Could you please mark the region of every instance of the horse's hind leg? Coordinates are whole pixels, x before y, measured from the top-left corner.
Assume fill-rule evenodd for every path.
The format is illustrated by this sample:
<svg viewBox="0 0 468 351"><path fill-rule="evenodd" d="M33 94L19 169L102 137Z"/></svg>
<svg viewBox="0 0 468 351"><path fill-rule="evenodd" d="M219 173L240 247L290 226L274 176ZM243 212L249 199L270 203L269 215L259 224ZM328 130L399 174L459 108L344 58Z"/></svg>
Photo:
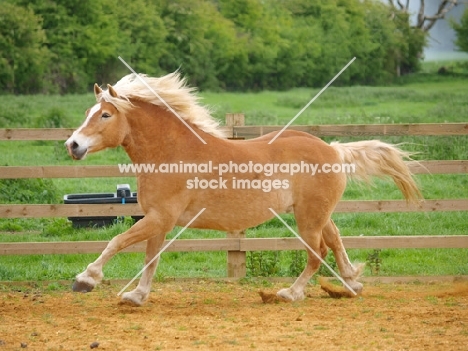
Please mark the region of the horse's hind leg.
<svg viewBox="0 0 468 351"><path fill-rule="evenodd" d="M141 306L147 299L150 293L152 280L153 277L158 265L160 257L158 257L143 271L142 276L137 287L133 290L122 295L122 300L127 301L137 306ZM147 240L146 254L145 263L145 267L157 255L164 241L165 235L158 235Z"/></svg>
<svg viewBox="0 0 468 351"><path fill-rule="evenodd" d="M321 263L319 259L308 249L307 250L308 257L306 266L304 270L291 287L279 290L276 295L288 301L295 301L304 299L304 291L305 287L313 275L318 269ZM319 255L321 255L321 235L320 229L313 232L308 233L307 237L301 234L303 238L312 249Z"/></svg>
<svg viewBox="0 0 468 351"><path fill-rule="evenodd" d="M328 247L330 247L334 253L335 259L342 277L347 284L357 293L362 292L363 285L355 280L361 275L364 265L363 263L356 266L352 265L349 259L342 242L339 231L331 218L330 219L322 230L323 239Z"/></svg>
<svg viewBox="0 0 468 351"><path fill-rule="evenodd" d="M308 260L305 268L301 274L289 288L282 289L277 292L277 296L286 300L291 301L302 300L304 297L304 291L305 287L313 275L318 269L321 263L320 259L316 255L325 257L327 251L322 238L322 228L324 224L323 221L318 218L309 218L301 219L303 218L299 212L295 209L295 214L299 232L302 238L316 254L312 253L307 247Z"/></svg>

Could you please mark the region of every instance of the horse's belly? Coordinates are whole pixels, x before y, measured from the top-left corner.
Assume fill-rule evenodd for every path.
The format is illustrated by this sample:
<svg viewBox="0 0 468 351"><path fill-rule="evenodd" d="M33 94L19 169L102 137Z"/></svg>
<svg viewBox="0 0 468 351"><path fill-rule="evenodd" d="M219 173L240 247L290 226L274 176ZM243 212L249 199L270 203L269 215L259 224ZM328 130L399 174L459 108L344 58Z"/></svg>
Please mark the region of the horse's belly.
<svg viewBox="0 0 468 351"><path fill-rule="evenodd" d="M205 208L204 212L189 226L193 228L208 229L227 231L241 230L259 225L275 216L270 209L273 209L277 213L292 212L293 202L292 193L284 191L265 193L260 192L248 192L244 194L241 192L236 192L234 196L222 196L225 194L220 194L202 198L194 201L178 219L177 225L184 226L191 221L202 208Z"/></svg>

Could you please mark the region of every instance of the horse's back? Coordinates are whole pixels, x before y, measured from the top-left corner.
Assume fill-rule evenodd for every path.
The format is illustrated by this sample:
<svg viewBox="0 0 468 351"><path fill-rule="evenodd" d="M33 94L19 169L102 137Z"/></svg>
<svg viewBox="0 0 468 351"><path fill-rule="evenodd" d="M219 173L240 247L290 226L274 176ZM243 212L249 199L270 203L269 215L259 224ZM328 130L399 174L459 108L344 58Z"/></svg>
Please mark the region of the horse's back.
<svg viewBox="0 0 468 351"><path fill-rule="evenodd" d="M237 141L227 140L233 149L239 151L239 155L243 154L246 149L248 154L254 154L271 162L301 162L301 161L320 164L325 163L336 163L340 162L339 156L335 149L321 139L306 132L291 130L284 130L270 145L269 143L280 131L275 131L256 138L243 141Z"/></svg>
<svg viewBox="0 0 468 351"><path fill-rule="evenodd" d="M269 145L271 145L276 142L276 140L279 140L293 138L304 138L318 142L320 142L325 143L321 139L311 134L305 132L293 130L285 130L282 132L278 131L274 131L266 134L259 137L247 140L244 142L268 142L274 138L278 133L281 133L273 143Z"/></svg>

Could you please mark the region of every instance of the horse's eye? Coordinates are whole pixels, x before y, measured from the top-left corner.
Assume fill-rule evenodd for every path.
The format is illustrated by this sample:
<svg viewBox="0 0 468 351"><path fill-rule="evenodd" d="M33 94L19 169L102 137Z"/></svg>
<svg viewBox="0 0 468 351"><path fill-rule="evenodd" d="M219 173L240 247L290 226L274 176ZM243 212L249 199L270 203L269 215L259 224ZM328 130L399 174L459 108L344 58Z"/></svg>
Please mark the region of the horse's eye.
<svg viewBox="0 0 468 351"><path fill-rule="evenodd" d="M103 113L101 117L104 118L108 118L112 116L108 113L106 112L104 113Z"/></svg>

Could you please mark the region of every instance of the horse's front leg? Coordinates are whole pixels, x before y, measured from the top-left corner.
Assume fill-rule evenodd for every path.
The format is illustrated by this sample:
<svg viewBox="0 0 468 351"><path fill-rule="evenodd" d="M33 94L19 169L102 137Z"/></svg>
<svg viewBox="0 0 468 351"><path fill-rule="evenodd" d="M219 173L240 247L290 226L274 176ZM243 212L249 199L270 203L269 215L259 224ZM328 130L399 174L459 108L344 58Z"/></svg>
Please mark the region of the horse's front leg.
<svg viewBox="0 0 468 351"><path fill-rule="evenodd" d="M152 279L157 268L158 263L160 258L160 256L156 259L143 271L142 276L137 287L133 290L122 295L122 300L130 303L137 306L141 306L146 301L150 294L151 286ZM158 254L161 248L164 241L165 235L158 235L149 239L148 238L146 250L145 266Z"/></svg>
<svg viewBox="0 0 468 351"><path fill-rule="evenodd" d="M104 265L117 253L123 249L131 245L151 238L155 236L162 237L158 240L164 240L165 234L172 229L173 223L169 223L168 221L162 221L160 216L147 214L146 216L135 224L127 231L113 238L99 257L87 267L85 271L77 275L73 287L73 291L84 292L89 292L102 280L103 276L102 270Z"/></svg>

